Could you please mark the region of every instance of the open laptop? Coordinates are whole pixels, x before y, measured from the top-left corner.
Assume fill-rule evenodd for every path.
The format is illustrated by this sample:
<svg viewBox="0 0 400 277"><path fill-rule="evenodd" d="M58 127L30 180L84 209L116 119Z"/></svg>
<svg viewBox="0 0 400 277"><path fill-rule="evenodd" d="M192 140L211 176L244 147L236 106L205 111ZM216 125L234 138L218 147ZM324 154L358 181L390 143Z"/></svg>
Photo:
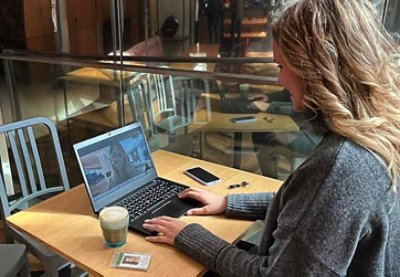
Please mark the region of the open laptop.
<svg viewBox="0 0 400 277"><path fill-rule="evenodd" d="M178 183L158 177L143 130L140 123L134 123L75 144L74 148L84 179L89 198L96 214L105 207L115 205L124 207L128 210L130 217L129 228L146 235L156 235L141 227L144 220L163 215L178 217L185 213L188 209L199 206L199 202L191 199L180 200L177 195L189 187Z"/></svg>
<svg viewBox="0 0 400 277"><path fill-rule="evenodd" d="M221 102L221 109L223 113L245 114L250 114L259 113L260 111L259 109L252 105L250 104L253 102L248 99L243 97L239 97L231 98L226 97L225 93L221 87L219 91Z"/></svg>

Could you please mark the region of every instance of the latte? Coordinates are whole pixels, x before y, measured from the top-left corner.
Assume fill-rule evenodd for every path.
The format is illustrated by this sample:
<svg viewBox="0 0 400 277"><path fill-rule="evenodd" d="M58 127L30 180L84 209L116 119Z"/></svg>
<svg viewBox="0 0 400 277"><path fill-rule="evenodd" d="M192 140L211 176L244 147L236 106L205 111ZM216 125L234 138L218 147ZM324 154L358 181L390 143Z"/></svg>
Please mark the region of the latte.
<svg viewBox="0 0 400 277"><path fill-rule="evenodd" d="M129 222L129 218L128 211L124 208L114 206L116 207L106 207L101 211L99 216L101 229L102 229L104 239L107 246L112 247L117 247L121 246L126 243L127 234L127 230Z"/></svg>

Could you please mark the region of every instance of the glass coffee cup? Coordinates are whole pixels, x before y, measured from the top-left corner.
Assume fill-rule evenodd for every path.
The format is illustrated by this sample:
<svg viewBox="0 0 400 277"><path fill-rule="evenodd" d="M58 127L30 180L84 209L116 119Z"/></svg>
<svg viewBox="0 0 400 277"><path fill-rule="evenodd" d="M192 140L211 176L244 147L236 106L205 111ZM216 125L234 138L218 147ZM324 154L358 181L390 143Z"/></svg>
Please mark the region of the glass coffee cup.
<svg viewBox="0 0 400 277"><path fill-rule="evenodd" d="M129 220L129 216L128 212L125 208L121 207L114 206L112 207L107 207L102 210L99 215L100 224L105 242L108 247L119 247L125 244L127 236Z"/></svg>

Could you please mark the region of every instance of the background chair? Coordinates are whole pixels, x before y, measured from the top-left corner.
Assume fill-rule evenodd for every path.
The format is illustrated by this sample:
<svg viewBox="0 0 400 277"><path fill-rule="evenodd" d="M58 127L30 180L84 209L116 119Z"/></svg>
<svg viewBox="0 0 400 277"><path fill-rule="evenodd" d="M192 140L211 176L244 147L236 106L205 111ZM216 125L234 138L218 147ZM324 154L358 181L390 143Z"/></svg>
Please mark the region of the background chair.
<svg viewBox="0 0 400 277"><path fill-rule="evenodd" d="M148 90L149 106L150 117L158 131L163 132L167 132L171 135L174 135L180 131L186 132L186 128L190 122L186 114L178 114L177 110L175 93L172 76L166 76L158 74L146 74Z"/></svg>
<svg viewBox="0 0 400 277"><path fill-rule="evenodd" d="M6 218L12 214L33 205L46 198L58 192L69 190L69 183L64 163L63 155L55 125L50 119L42 117L38 117L0 126L0 136L8 144L3 144L10 156L9 163L1 159L2 167L0 178L0 189L1 213L4 220L4 228L7 242L11 243L15 240L26 245L29 251L40 260L43 265L45 276L58 276L58 270L68 265L65 260L34 239L29 235L23 232L17 230L7 223ZM56 183L51 183L55 179L45 175L44 169L48 167L43 165L44 160L56 160L60 180ZM7 193L7 188L13 187L14 192ZM11 172L11 179L4 176ZM45 149L43 149L43 144L38 141L45 141ZM78 274L79 270L73 272Z"/></svg>
<svg viewBox="0 0 400 277"><path fill-rule="evenodd" d="M130 85L127 92L132 114L135 119L141 123L145 130L150 147L152 150L160 148L186 155L191 156L193 152L193 139L192 135L188 133L188 126L192 124L206 124L210 119L210 104L205 104L207 113L206 120L202 123L197 117L197 111L200 107L198 99L201 93L207 91L207 83L201 80L183 77L174 78L157 74L143 74L134 79ZM198 88L198 84L204 87Z"/></svg>
<svg viewBox="0 0 400 277"><path fill-rule="evenodd" d="M29 267L29 263L27 257L26 246L21 244L0 244L0 276L9 277L13 277L18 275L24 277L30 276Z"/></svg>
<svg viewBox="0 0 400 277"><path fill-rule="evenodd" d="M128 87L127 95L132 116L136 122L140 122L143 128L147 138L150 149L153 151L161 147L161 144L157 135L157 131L150 116L149 109L150 104L148 100L148 93L147 84L144 79L138 78L140 79L134 79Z"/></svg>
<svg viewBox="0 0 400 277"><path fill-rule="evenodd" d="M149 146L152 152L153 151L160 148L177 153L191 156L193 149L192 139L184 135L178 135L171 139L170 134L158 126L154 125L154 115L152 109L152 103L150 103L150 98L147 80L138 78L140 79L136 80L129 86L127 94L132 114L136 121L141 123L144 129Z"/></svg>

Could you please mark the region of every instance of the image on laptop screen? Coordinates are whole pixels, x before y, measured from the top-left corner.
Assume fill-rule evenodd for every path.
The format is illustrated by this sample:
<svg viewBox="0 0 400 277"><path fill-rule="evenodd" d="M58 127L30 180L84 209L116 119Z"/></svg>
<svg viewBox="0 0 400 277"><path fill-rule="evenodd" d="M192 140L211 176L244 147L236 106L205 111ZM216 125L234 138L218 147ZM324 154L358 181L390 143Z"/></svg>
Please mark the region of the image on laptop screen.
<svg viewBox="0 0 400 277"><path fill-rule="evenodd" d="M144 135L139 124L133 124L85 141L77 144L76 151L81 168L83 172L86 185L93 204L96 212L97 211L133 191L137 190L157 176Z"/></svg>

